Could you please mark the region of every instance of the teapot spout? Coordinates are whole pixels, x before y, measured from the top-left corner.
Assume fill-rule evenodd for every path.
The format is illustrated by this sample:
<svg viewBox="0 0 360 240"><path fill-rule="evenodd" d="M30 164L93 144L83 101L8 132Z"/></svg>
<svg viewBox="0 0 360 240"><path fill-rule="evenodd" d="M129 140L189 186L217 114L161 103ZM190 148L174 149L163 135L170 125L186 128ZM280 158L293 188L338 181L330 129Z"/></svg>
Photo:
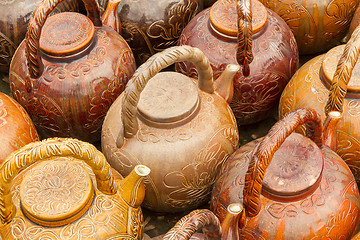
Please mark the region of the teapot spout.
<svg viewBox="0 0 360 240"><path fill-rule="evenodd" d="M240 236L239 227L243 227L245 219L245 211L243 207L240 203L233 203L235 204L230 204L227 209L227 213L221 225L222 233L222 238L220 239L229 240L239 240Z"/></svg>
<svg viewBox="0 0 360 240"><path fill-rule="evenodd" d="M108 4L105 10L105 11L101 17L101 20L103 24L107 26L112 28L120 34L121 34L121 22L118 14L117 11L118 6L121 1L122 0L109 0Z"/></svg>
<svg viewBox="0 0 360 240"><path fill-rule="evenodd" d="M131 206L135 208L139 207L143 201L145 196L145 185L143 179L150 174L150 169L147 167L143 165L137 165L128 176L121 181L119 189L119 193L126 202Z"/></svg>
<svg viewBox="0 0 360 240"><path fill-rule="evenodd" d="M214 83L215 87L215 91L219 93L225 100L228 104L232 101L233 93L233 79L236 73L239 71L240 67L239 65L232 64L228 64L225 69L223 73L220 76Z"/></svg>
<svg viewBox="0 0 360 240"><path fill-rule="evenodd" d="M337 111L333 111L329 112L324 122L323 139L323 144L327 146L333 150L334 151L338 150L337 149L337 133L336 129L337 124L342 117L342 113Z"/></svg>

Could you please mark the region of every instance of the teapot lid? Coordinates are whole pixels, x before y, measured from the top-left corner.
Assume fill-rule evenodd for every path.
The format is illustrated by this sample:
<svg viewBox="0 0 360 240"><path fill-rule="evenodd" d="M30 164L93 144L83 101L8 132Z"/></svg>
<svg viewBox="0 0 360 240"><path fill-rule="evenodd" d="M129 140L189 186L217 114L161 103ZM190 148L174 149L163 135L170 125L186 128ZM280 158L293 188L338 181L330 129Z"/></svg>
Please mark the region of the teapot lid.
<svg viewBox="0 0 360 240"><path fill-rule="evenodd" d="M95 29L94 25L90 19L83 15L78 13L70 12L64 12L52 16L47 19L42 29L40 40L40 49L49 55L54 56L66 56L74 54L79 52L83 50L88 47L91 43L94 35Z"/></svg>
<svg viewBox="0 0 360 240"><path fill-rule="evenodd" d="M194 82L188 77L182 74L174 72L160 72L150 79L143 91L142 91L140 99L137 106L138 110L138 115L141 120L152 126L167 128L181 125L185 122L189 121L193 116L195 116L199 109L199 97L198 88Z"/></svg>
<svg viewBox="0 0 360 240"><path fill-rule="evenodd" d="M297 133L292 133L283 143L277 151L275 152L271 162L266 170L262 186L262 194L270 198L277 200L285 200L296 199L305 195L311 194L319 185L321 179L323 168L323 156L318 146L306 137Z"/></svg>
<svg viewBox="0 0 360 240"><path fill-rule="evenodd" d="M337 66L345 47L345 44L333 48L326 53L323 62L322 60L321 75L321 79L323 82L327 87L329 89L332 84L333 78L336 71ZM357 62L352 71L352 74L349 83L348 83L346 96L352 98L360 98L358 95L360 92L360 66Z"/></svg>
<svg viewBox="0 0 360 240"><path fill-rule="evenodd" d="M56 227L64 225L76 220L82 216L89 208L92 202L94 195L93 185L90 177L86 170L79 164L64 157L54 157L51 160L38 163L25 174L20 186L20 201L22 209L25 215L32 221L43 226Z"/></svg>
<svg viewBox="0 0 360 240"><path fill-rule="evenodd" d="M213 28L223 34L236 38L238 30L237 21L238 17L236 7L236 0L217 0L213 5L210 10L209 16L211 25ZM252 29L253 35L257 33L264 28L268 18L267 10L263 4L256 0L252 0Z"/></svg>

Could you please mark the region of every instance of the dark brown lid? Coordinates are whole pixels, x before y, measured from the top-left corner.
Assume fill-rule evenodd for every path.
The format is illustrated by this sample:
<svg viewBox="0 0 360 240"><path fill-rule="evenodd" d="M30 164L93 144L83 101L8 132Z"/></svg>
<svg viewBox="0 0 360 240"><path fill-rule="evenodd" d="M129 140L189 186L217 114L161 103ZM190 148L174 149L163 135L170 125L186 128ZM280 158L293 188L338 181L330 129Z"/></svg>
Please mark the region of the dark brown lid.
<svg viewBox="0 0 360 240"><path fill-rule="evenodd" d="M272 160L265 173L263 184L263 194L266 194L278 199L295 197L312 193L317 188L321 178L323 167L323 157L319 148L315 143L304 136L296 133L292 133L275 153Z"/></svg>
<svg viewBox="0 0 360 240"><path fill-rule="evenodd" d="M63 157L54 158L52 160L41 162L27 172L24 177L20 186L20 199L23 212L32 221L41 225L52 227L61 226L72 222L81 217L90 207L94 195L94 191L91 179L89 175L83 167L79 164Z"/></svg>
<svg viewBox="0 0 360 240"><path fill-rule="evenodd" d="M237 37L238 27L237 25L238 19L236 8L236 0L219 0L214 3L210 10L209 16L211 25L218 31L223 34L234 37ZM267 11L263 4L256 0L252 0L252 22L253 34L259 32L265 25L267 21L268 17Z"/></svg>
<svg viewBox="0 0 360 240"><path fill-rule="evenodd" d="M41 33L40 42L40 47L42 51L50 55L55 56L67 56L79 52L89 46L94 35L95 29L94 25L91 20L84 15L78 13L68 12L57 14L48 18L44 25Z"/></svg>

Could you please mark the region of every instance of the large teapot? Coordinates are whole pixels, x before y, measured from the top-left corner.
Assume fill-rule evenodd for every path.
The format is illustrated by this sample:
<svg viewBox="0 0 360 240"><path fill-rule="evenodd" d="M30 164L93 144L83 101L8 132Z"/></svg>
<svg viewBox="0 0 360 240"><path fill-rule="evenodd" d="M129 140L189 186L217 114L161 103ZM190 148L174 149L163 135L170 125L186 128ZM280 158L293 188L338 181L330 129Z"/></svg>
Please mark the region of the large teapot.
<svg viewBox="0 0 360 240"><path fill-rule="evenodd" d="M31 117L41 136L46 137L50 136L73 137L92 142L99 140L103 119L109 107L119 94L123 91L128 80L134 72L136 67L133 55L125 40L114 30L102 24L105 24L118 28L116 18L116 5L111 4L102 17L103 23L100 19L97 3L93 0L83 0L87 8L89 18L79 13L60 13L48 18L48 14L63 0L44 0L35 11L30 23L26 38L21 44L14 55L10 68L10 85L13 96L27 111Z"/></svg>
<svg viewBox="0 0 360 240"><path fill-rule="evenodd" d="M360 102L359 98L360 90L359 86L360 82L360 65L356 63L359 55L360 41L360 28L357 28L346 45L337 46L325 54L312 59L305 64L298 70L284 90L280 100L279 109L279 114L281 118L289 112L300 107L308 107L317 111L324 120L328 111L342 111L344 117L340 121L337 129L338 141L337 153L343 158L352 171L358 183L360 182L360 133L358 125L360 124ZM298 132L304 133L304 129L297 128Z"/></svg>
<svg viewBox="0 0 360 240"><path fill-rule="evenodd" d="M243 203L244 211L241 215L239 234L242 239L349 239L355 233L358 226L360 213L359 204L359 192L354 177L344 161L329 147L336 148L336 124L341 116L341 112L331 112L325 123L324 132L322 129L321 118L314 110L304 109L299 109L290 113L286 117L275 124L264 138L255 140L241 147L225 163L214 186L210 209L219 217L220 222L224 221L227 206L232 203ZM295 128L304 123L308 124L308 137L293 132Z"/></svg>
<svg viewBox="0 0 360 240"><path fill-rule="evenodd" d="M140 205L144 197L145 191L143 179L151 170L145 166L139 165L124 179L108 165L103 154L92 145L78 140L55 138L29 144L11 154L0 168L0 238L5 240L20 239L26 240L35 239L101 239L142 239L143 229L143 219Z"/></svg>
<svg viewBox="0 0 360 240"><path fill-rule="evenodd" d="M282 91L298 67L298 52L295 39L288 26L278 15L267 9L258 0L218 0L212 7L201 12L187 25L179 39L179 45L188 45L199 48L208 57L216 79L223 72L227 64L238 63L244 67L234 77L234 96L230 105L235 115L238 124L248 124L262 120L273 112L273 107L277 104ZM198 73L193 65L189 63L180 63L176 65L176 70L189 76L196 77Z"/></svg>
<svg viewBox="0 0 360 240"><path fill-rule="evenodd" d="M236 122L232 112L225 99L231 101L232 78L239 68L237 65L229 65L215 86L219 93L214 91L212 72L208 60L199 49L187 46L169 48L153 56L137 70L129 82L125 91L111 106L105 118L102 130L102 149L111 166L121 173L126 175L137 164L141 163L152 167L152 172L146 180L146 195L143 206L152 210L162 212L176 212L195 207L208 201L211 189L217 175L226 159L237 149L239 137ZM199 72L199 90L193 79L179 73L171 72L157 72L178 61L189 61L195 64Z"/></svg>

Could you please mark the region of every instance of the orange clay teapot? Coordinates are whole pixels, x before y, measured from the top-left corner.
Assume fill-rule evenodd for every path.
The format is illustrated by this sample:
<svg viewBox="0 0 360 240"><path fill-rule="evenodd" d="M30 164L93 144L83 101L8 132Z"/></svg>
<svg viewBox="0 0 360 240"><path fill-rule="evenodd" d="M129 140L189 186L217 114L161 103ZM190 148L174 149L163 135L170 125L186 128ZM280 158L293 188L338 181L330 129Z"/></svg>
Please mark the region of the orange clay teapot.
<svg viewBox="0 0 360 240"><path fill-rule="evenodd" d="M232 79L240 67L236 65L229 65L218 81L214 91L211 67L208 60L199 49L187 46L169 48L153 56L137 70L127 86L126 90L113 104L106 115L102 130L102 149L111 166L121 173L126 175L137 164L141 163L152 167L152 172L146 180L146 195L143 206L154 211L165 212L177 212L196 207L208 201L211 189L216 177L224 162L238 148L238 130L234 116L225 99L231 101ZM196 65L200 75L197 88L195 80L176 72L157 72L178 61L189 61Z"/></svg>
<svg viewBox="0 0 360 240"><path fill-rule="evenodd" d="M360 133L359 129L360 119L360 65L357 61L359 55L360 41L360 28L357 28L346 45L337 46L325 54L313 58L301 67L292 78L282 94L279 105L279 112L280 118L284 117L288 112L300 107L308 107L317 111L324 120L328 112L333 111L341 111L343 116L338 125L337 130L338 144L337 153L347 163L354 175L358 183L360 182ZM297 131L304 134L304 129L298 128Z"/></svg>
<svg viewBox="0 0 360 240"><path fill-rule="evenodd" d="M140 206L145 194L145 187L142 179L150 172L149 168L139 165L124 179L108 165L103 154L92 145L75 139L67 139L55 138L29 144L11 154L0 168L0 238L5 240L20 239L26 240L35 239L120 239L141 239L143 232L142 214Z"/></svg>
<svg viewBox="0 0 360 240"><path fill-rule="evenodd" d="M35 11L30 21L26 37L17 50L12 60L9 80L12 93L15 99L26 109L42 137L73 137L92 142L100 140L102 122L109 107L116 98L124 89L127 82L135 71L135 62L132 52L124 39L113 29L104 25L108 24L115 28L119 28L116 11L116 3L112 2L108 6L107 10L102 17L103 21L100 20L99 11L95 0L84 0L88 13L89 18L79 13L60 13L48 18L48 14L63 0L44 0Z"/></svg>
<svg viewBox="0 0 360 240"><path fill-rule="evenodd" d="M356 231L359 221L359 192L354 177L344 161L332 150L326 146L336 147L336 124L341 116L341 112L331 112L325 123L325 128L323 133L320 115L313 110L305 109L299 109L290 113L286 117L275 124L264 138L255 140L241 147L226 161L214 185L210 208L219 218L220 222L224 221L227 206L232 203L242 203L244 207L239 224L238 232L241 239L350 239ZM308 125L308 138L298 133L293 133L296 127L304 123Z"/></svg>

